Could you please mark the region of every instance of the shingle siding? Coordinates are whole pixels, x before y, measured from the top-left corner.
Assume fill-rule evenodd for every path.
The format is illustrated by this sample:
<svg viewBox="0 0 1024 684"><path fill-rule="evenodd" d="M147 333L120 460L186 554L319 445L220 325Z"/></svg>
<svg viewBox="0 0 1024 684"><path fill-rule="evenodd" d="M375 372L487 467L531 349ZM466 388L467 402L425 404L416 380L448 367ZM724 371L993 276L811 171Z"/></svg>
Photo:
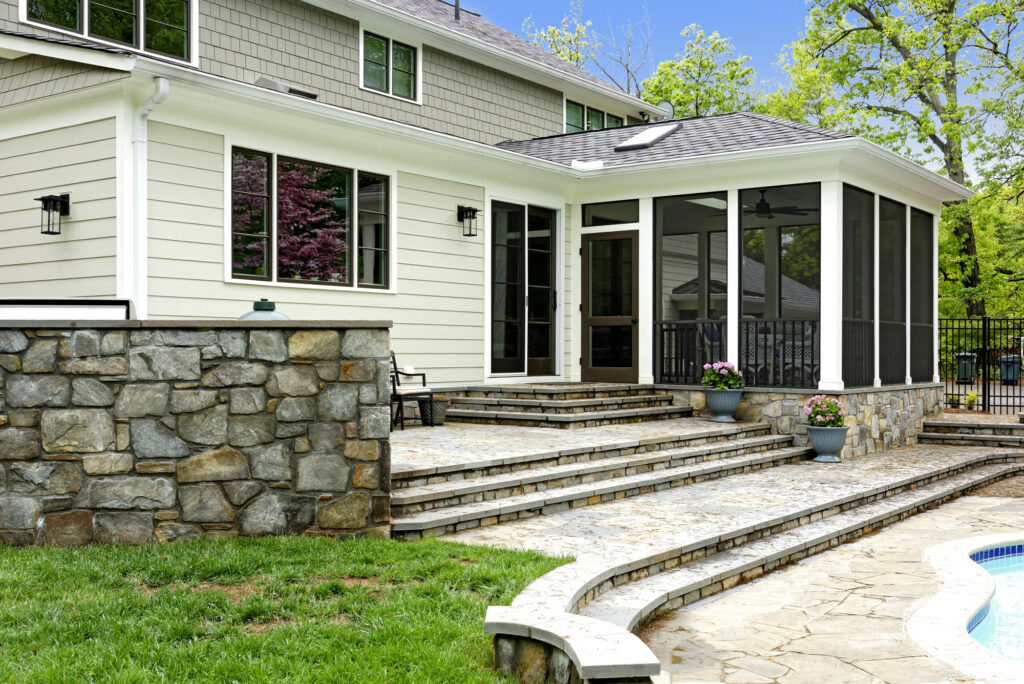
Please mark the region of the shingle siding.
<svg viewBox="0 0 1024 684"><path fill-rule="evenodd" d="M32 55L9 61L0 61L0 108L48 96L97 85L125 77L125 73L73 63L41 56Z"/></svg>
<svg viewBox="0 0 1024 684"><path fill-rule="evenodd" d="M422 106L359 88L359 23L294 0L261 0L255 3L238 0L209 0L200 3L200 68L204 71L252 84L261 76L273 77L318 93L320 101L486 143L548 135L562 132L562 97L560 93L424 45L420 86L423 90Z"/></svg>

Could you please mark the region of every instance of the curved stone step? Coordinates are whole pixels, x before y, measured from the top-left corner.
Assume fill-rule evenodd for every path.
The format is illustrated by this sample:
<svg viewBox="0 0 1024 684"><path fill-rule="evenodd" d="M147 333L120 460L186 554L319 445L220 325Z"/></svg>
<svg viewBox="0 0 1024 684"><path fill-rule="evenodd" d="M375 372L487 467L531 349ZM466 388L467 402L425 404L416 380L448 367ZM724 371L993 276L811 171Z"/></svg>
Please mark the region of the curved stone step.
<svg viewBox="0 0 1024 684"><path fill-rule="evenodd" d="M578 414L549 414L512 411L474 411L452 408L446 412L448 421L536 427L567 428L577 428L667 419L691 416L694 412L691 407L663 406L657 407L613 410L607 411L595 411Z"/></svg>
<svg viewBox="0 0 1024 684"><path fill-rule="evenodd" d="M693 483L803 459L812 453L808 447L789 447L752 455L736 456L699 464L666 469L599 482L583 484L509 497L504 499L466 504L395 517L391 523L394 536L416 539L425 536L434 536L466 529L566 510Z"/></svg>
<svg viewBox="0 0 1024 684"><path fill-rule="evenodd" d="M396 489L391 496L392 513L399 515L487 500L499 499L517 495L593 482L696 463L706 462L731 456L749 454L792 444L792 436L766 435L757 437L725 440L697 446L646 452L582 462L535 467L530 469L457 481L446 481L414 487Z"/></svg>
<svg viewBox="0 0 1024 684"><path fill-rule="evenodd" d="M511 411L525 413L536 413L562 415L578 415L597 411L624 410L632 408L648 408L673 405L672 395L656 394L640 394L618 397L564 400L496 398L488 397L451 397L451 406L458 410L483 411Z"/></svg>

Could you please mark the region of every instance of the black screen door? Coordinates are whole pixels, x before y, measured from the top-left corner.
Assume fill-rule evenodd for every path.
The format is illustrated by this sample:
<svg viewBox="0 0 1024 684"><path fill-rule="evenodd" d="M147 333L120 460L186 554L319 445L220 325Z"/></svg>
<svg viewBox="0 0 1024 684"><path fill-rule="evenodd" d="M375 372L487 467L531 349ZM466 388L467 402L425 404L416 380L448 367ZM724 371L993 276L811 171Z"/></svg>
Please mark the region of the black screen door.
<svg viewBox="0 0 1024 684"><path fill-rule="evenodd" d="M638 382L638 235L635 230L582 236L582 251L583 308L582 317L583 356L581 370L581 379L586 382Z"/></svg>

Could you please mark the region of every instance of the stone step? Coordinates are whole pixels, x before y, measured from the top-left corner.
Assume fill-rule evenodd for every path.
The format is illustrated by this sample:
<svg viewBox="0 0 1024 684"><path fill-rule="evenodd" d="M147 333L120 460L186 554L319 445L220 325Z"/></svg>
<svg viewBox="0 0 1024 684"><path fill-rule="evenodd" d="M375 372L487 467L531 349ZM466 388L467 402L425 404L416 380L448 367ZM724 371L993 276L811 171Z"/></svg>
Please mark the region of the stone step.
<svg viewBox="0 0 1024 684"><path fill-rule="evenodd" d="M792 562L800 560L954 498L965 492L1024 470L1024 464L1013 463L981 466L917 488L909 490L788 530L765 537L611 589L597 597L580 610L578 614L601 620L633 632L659 613L691 604Z"/></svg>
<svg viewBox="0 0 1024 684"><path fill-rule="evenodd" d="M595 482L741 455L756 453L792 445L792 436L768 435L743 439L725 440L704 445L632 454L583 462L535 467L527 470L472 478L460 481L447 481L394 490L391 499L392 514L402 515L484 501L503 499L513 496Z"/></svg>
<svg viewBox="0 0 1024 684"><path fill-rule="evenodd" d="M1024 424L1009 416L1005 416L1006 422L987 422L971 423L955 421L927 420L923 424L923 432L938 434L966 434L1012 436L1017 435L1024 436Z"/></svg>
<svg viewBox="0 0 1024 684"><path fill-rule="evenodd" d="M766 518L733 522L730 516L725 516L720 526L705 526L703 536L695 536L683 528L678 534L659 537L656 542L639 544L633 554L617 557L612 565L601 558L575 562L559 567L536 580L517 596L511 605L541 612L583 612L587 606L615 588L662 574L679 567L764 539L907 493L921 492L927 506L938 504L963 492L1024 471L1024 456L997 451L966 456L881 482L876 482L840 496L819 498L810 505L798 505ZM814 465L783 466L798 475L797 468ZM705 597L714 591L703 591Z"/></svg>
<svg viewBox="0 0 1024 684"><path fill-rule="evenodd" d="M594 411L581 414L545 414L514 411L474 411L451 408L447 411L447 421L483 424L512 425L527 427L543 427L568 429L661 420L690 416L694 413L692 407L661 406L663 407L640 408L603 411Z"/></svg>
<svg viewBox="0 0 1024 684"><path fill-rule="evenodd" d="M709 444L728 440L749 438L771 434L771 426L767 423L708 424L708 428L637 440L618 441L494 458L448 465L429 466L395 463L392 467L392 487L394 491L423 485L464 480L492 475L512 473L540 467L597 461L601 459Z"/></svg>
<svg viewBox="0 0 1024 684"><path fill-rule="evenodd" d="M519 399L500 397L452 397L451 406L456 409L475 411L513 411L525 413L564 414L581 414L589 412L652 407L672 405L673 397L665 394L640 394L633 396L625 396L601 398L559 400L543 399Z"/></svg>
<svg viewBox="0 0 1024 684"><path fill-rule="evenodd" d="M641 394L662 393L652 384L599 383L552 383L548 384L475 385L462 388L462 395L466 397L561 400L580 400L600 398L633 396Z"/></svg>
<svg viewBox="0 0 1024 684"><path fill-rule="evenodd" d="M929 431L918 434L918 442L925 444L941 444L966 446L1019 447L1024 446L1024 433L1018 434L988 434L965 432L967 433L948 433Z"/></svg>
<svg viewBox="0 0 1024 684"><path fill-rule="evenodd" d="M484 501L393 517L393 536L409 539L440 535L473 528L591 505L744 472L748 472L804 459L813 452L805 447L788 447L759 453L728 457L705 463L694 464L621 477L602 482L588 483L519 495L493 501Z"/></svg>

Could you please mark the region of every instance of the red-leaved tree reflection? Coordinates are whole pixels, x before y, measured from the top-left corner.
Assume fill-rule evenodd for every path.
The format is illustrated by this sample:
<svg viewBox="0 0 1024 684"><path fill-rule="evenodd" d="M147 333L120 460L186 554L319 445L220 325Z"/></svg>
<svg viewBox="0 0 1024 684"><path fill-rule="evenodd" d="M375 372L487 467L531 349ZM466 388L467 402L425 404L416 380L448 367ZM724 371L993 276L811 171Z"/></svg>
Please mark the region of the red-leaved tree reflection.
<svg viewBox="0 0 1024 684"><path fill-rule="evenodd" d="M283 159L278 161L277 265L280 278L337 282L348 282L348 255L350 176L348 171L322 167L305 162Z"/></svg>

